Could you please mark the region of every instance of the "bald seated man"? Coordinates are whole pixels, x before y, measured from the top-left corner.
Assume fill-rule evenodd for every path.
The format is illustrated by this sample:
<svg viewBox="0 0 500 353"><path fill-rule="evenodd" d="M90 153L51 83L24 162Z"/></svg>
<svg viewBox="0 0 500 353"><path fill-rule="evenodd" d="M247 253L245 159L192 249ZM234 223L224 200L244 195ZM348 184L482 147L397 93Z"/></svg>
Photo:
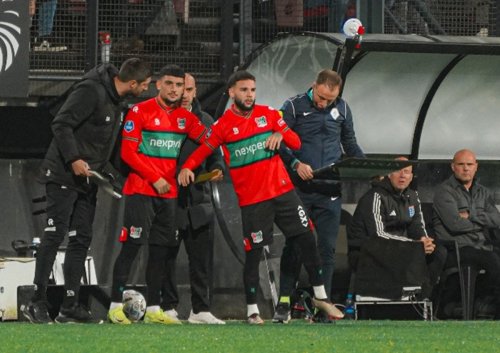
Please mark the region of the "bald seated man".
<svg viewBox="0 0 500 353"><path fill-rule="evenodd" d="M435 190L433 209L433 223L436 235L440 240L454 240L458 244L461 263L474 265L485 270L493 287L496 300L496 320L500 317L500 250L495 244L495 239L490 239L490 231L500 229L500 213L496 207L492 191L480 184L476 176L478 165L475 153L467 149L463 149L456 152L451 163L452 175Z"/></svg>

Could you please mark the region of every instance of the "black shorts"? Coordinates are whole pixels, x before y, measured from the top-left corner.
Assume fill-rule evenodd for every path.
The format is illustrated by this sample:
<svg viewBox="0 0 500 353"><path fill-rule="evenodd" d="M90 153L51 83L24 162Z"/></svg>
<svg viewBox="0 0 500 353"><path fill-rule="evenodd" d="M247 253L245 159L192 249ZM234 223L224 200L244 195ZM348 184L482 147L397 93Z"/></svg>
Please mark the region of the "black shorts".
<svg viewBox="0 0 500 353"><path fill-rule="evenodd" d="M137 194L126 196L125 200L124 227L128 233L125 240L121 237L122 241L127 241L137 244L151 244L167 246L177 246L179 242L177 229L175 221L175 214L177 206L177 199L170 199L160 198Z"/></svg>
<svg viewBox="0 0 500 353"><path fill-rule="evenodd" d="M309 219L307 215L300 199L294 190L275 198L247 206L241 207L245 252L271 244L273 240L273 224L275 223L283 233L285 237L291 237L311 231Z"/></svg>

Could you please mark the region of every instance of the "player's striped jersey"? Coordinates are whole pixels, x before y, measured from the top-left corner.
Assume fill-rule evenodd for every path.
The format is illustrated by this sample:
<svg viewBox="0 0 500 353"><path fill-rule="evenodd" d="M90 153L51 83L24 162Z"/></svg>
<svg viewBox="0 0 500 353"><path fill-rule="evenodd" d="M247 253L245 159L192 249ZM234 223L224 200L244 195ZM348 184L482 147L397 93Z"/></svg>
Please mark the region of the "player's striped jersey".
<svg viewBox="0 0 500 353"><path fill-rule="evenodd" d="M280 132L283 136L283 140L287 146L293 149L300 149L300 139L286 124L278 111L266 106L256 105L249 115L243 116L237 113L234 106L227 110L212 126L207 136L207 140L193 153L183 166L192 170L198 166L213 150L222 144L224 158L229 168L233 184L241 206L253 204L279 196L293 189L293 185L278 153L265 148L266 139L276 132Z"/></svg>
<svg viewBox="0 0 500 353"><path fill-rule="evenodd" d="M195 115L183 108L172 109L166 106L157 98L153 98L132 107L126 117L122 134L122 142L121 157L132 169L128 176L123 191L125 195L140 194L165 198L176 198L178 193L177 184L175 177L177 162L181 147L186 137L198 142L202 141L207 130ZM152 185L162 177L170 184L170 191L160 196Z"/></svg>

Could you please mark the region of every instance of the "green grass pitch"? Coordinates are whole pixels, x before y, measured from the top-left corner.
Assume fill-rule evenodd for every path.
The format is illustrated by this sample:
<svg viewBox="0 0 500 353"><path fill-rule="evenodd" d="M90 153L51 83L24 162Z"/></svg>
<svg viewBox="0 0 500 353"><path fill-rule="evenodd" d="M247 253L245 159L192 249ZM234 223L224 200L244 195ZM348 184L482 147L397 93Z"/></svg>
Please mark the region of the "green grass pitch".
<svg viewBox="0 0 500 353"><path fill-rule="evenodd" d="M272 352L399 352L425 353L450 352L500 352L500 322L488 321L437 321L433 322L415 321L340 321L334 324L311 324L301 321L294 321L287 325L273 324L267 320L264 326L251 326L237 321L222 325L155 325L137 324L126 326L103 324L34 325L26 323L8 322L0 323L0 353L44 353L84 353L100 352L107 353L144 352L149 353L166 352L257 352L261 353Z"/></svg>

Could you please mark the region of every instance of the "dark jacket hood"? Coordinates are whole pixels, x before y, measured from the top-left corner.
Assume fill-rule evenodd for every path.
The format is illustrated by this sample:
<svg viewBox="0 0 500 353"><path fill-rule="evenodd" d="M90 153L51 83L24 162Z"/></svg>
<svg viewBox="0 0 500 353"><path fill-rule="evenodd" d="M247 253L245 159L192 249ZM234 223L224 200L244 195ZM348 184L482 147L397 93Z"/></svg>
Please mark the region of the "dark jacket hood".
<svg viewBox="0 0 500 353"><path fill-rule="evenodd" d="M90 79L99 82L101 82L109 96L114 104L118 104L123 98L119 96L114 83L114 79L118 74L118 69L113 65L108 63L99 65L92 69L83 76L83 79Z"/></svg>
<svg viewBox="0 0 500 353"><path fill-rule="evenodd" d="M200 101L195 97L192 102L192 111L195 115L199 116L200 113L201 115L202 110Z"/></svg>
<svg viewBox="0 0 500 353"><path fill-rule="evenodd" d="M388 177L384 177L384 179L383 179L379 182L374 183L373 186L374 187L382 188L383 189L389 193L395 195L402 195L407 193L408 188L407 188L400 192L393 187Z"/></svg>

